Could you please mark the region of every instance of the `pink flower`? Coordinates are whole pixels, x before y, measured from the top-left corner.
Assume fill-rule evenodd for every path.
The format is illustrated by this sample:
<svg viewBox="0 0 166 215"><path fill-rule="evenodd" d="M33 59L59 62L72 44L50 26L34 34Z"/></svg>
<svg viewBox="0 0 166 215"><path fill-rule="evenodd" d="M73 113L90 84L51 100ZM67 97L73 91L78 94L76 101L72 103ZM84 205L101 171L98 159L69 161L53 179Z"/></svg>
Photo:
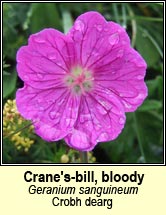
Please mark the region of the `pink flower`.
<svg viewBox="0 0 166 215"><path fill-rule="evenodd" d="M27 46L21 47L17 54L17 69L19 76L24 82L24 87L18 90L16 96L17 107L23 117L33 121L36 133L44 139L48 141L55 141L64 138L66 142L69 146L82 151L88 151L93 149L97 143L104 141L109 141L114 139L119 135L123 128L125 123L125 112L131 112L136 110L142 103L147 95L147 88L144 82L144 78L146 70L146 64L142 57L130 45L130 40L124 28L113 22L108 22L98 12L88 12L78 17L67 36L54 29L45 29L37 33L30 36Z"/></svg>

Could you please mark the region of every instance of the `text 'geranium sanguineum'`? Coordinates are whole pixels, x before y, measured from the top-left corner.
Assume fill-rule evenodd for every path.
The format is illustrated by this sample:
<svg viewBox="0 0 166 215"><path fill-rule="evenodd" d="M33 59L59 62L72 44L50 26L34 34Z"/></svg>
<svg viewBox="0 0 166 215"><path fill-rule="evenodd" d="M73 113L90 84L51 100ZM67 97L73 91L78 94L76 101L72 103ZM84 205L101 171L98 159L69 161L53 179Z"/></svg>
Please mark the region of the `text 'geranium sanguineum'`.
<svg viewBox="0 0 166 215"><path fill-rule="evenodd" d="M17 53L17 71L19 76L24 82L24 87L16 92L16 101L18 110L24 118L28 119L33 121L36 133L46 141L56 141L63 138L70 147L83 151L90 151L100 142L113 140L119 135L123 128L125 123L125 112L131 112L136 110L142 103L147 95L147 88L144 81L144 77L146 72L146 63L139 53L132 48L130 44L130 40L124 28L118 24L111 21L107 22L98 12L87 12L78 17L69 32L65 35L57 30L48 28L30 36L27 46L21 47Z"/></svg>

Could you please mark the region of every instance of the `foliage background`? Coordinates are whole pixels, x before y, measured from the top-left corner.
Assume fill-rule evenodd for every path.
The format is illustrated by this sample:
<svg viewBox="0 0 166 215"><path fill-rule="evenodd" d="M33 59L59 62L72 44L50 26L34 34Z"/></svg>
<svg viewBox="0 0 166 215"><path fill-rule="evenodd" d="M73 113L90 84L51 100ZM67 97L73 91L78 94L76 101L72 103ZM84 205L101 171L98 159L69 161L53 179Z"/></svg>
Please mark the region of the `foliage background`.
<svg viewBox="0 0 166 215"><path fill-rule="evenodd" d="M142 106L134 113L127 113L127 121L124 129L120 136L114 141L100 144L93 150L93 154L96 158L97 163L163 163L163 3L87 3L20 3L15 3L3 3L3 96L3 104L9 99L14 99L16 90L24 85L18 77L15 69L16 63L16 53L19 47L27 43L27 40L30 34L37 32L44 28L52 27L65 32L69 29L76 17L84 12L92 10L100 12L107 20L111 20L120 23L127 31L130 36L132 45L138 50L145 59L148 65L147 74L145 79L148 87L148 97ZM8 138L4 138L3 143L3 163L60 163L62 155L66 154L69 158L70 162L79 162L79 154L73 150L69 150L63 142L63 140L55 143L46 143L40 137L33 135L34 144L30 147L29 151L18 150L13 142Z"/></svg>

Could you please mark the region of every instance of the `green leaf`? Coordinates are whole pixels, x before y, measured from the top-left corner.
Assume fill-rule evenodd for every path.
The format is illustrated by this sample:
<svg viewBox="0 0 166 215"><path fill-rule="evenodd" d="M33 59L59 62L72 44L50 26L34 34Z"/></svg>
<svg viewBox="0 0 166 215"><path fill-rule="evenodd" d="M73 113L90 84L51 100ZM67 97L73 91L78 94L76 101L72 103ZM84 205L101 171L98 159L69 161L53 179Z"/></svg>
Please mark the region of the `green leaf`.
<svg viewBox="0 0 166 215"><path fill-rule="evenodd" d="M157 114L155 111L141 112L138 111L134 113L136 118L137 124L137 132L139 132L139 134L141 141L142 146L144 150L145 155L147 163L156 163L154 162L160 163L164 161L162 161L163 157L162 152L162 148L163 142L159 139L161 138L161 134L163 127L163 123L160 118L161 117L162 119L162 114Z"/></svg>
<svg viewBox="0 0 166 215"><path fill-rule="evenodd" d="M9 75L8 73L7 76L5 72L3 75L3 98L5 98L9 96L14 90L16 86L16 82L17 78L16 72L14 72Z"/></svg>
<svg viewBox="0 0 166 215"><path fill-rule="evenodd" d="M149 67L150 67L156 64L158 61L160 57L160 50L158 46L156 48L157 43L155 42L154 44L155 39L152 39L152 35L151 37L147 30L140 28L138 28L136 39L136 47L143 57L147 63Z"/></svg>
<svg viewBox="0 0 166 215"><path fill-rule="evenodd" d="M163 80L162 76L157 76L155 79L146 81L146 82L148 89L148 98L157 99L158 99L162 100L163 96Z"/></svg>
<svg viewBox="0 0 166 215"><path fill-rule="evenodd" d="M138 111L143 111L156 110L160 109L162 107L162 103L160 101L154 100L145 100L143 104L138 108Z"/></svg>
<svg viewBox="0 0 166 215"><path fill-rule="evenodd" d="M56 5L55 3L32 3L32 10L31 23L30 28L31 26L31 32L34 33L39 31L45 28L53 28L57 29L62 30L61 21L57 10Z"/></svg>
<svg viewBox="0 0 166 215"><path fill-rule="evenodd" d="M162 101L163 99L163 78L160 76L159 75L157 79L158 81L158 89L159 97Z"/></svg>

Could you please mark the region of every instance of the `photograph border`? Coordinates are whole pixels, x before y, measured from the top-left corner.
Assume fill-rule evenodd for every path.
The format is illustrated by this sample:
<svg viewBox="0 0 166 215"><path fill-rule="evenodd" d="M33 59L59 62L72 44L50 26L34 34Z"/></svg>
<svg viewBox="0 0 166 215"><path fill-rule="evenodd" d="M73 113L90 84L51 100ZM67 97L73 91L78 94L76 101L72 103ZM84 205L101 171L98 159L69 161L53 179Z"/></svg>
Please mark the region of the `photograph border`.
<svg viewBox="0 0 166 215"><path fill-rule="evenodd" d="M164 166L166 165L165 160L165 1L154 1L156 2L150 1L122 1L122 3L133 3L137 2L146 3L146 2L150 3L155 3L155 2L159 3L163 3L163 15L164 13L163 20L163 48L163 76L163 163L139 163L135 163L111 164L103 164L105 163L99 164L98 163L92 164L93 163L88 164L82 163L84 164L78 164L80 163L74 164L66 164L58 163L46 164L42 163L42 164L37 163L31 164L20 164L22 163L16 164L7 164L2 162L3 158L3 73L3 23L3 3L66 3L109 3L114 2L121 3L121 1L71 1L1 1L1 145L0 149L1 157L0 166L50 166L100 166Z"/></svg>

